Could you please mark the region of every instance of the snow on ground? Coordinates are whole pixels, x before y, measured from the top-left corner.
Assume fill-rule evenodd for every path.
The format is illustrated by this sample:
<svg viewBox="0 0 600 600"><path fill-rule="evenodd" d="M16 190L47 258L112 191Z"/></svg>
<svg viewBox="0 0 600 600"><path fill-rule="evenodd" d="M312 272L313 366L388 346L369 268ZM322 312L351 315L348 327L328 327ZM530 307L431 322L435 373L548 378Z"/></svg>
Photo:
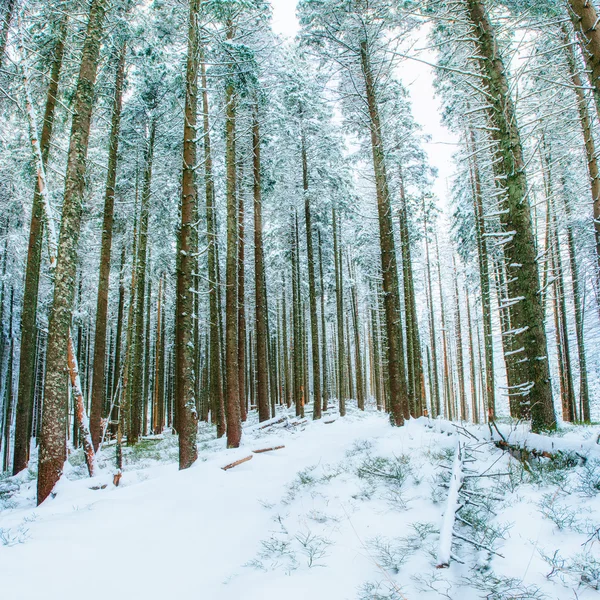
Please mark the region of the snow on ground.
<svg viewBox="0 0 600 600"><path fill-rule="evenodd" d="M98 461L106 466L94 480L82 477L83 467L75 464L58 486L56 496L35 508L35 482L29 474L3 481L4 490L19 482L21 489L0 499L0 599L5 600L93 600L115 596L148 600L178 597L218 600L305 600L405 600L448 598L452 600L539 598L584 600L599 597L600 575L600 460L585 443L587 461L569 453L559 461L539 460L526 467L485 440L486 428L468 426L468 433L448 423L414 419L402 428L392 428L383 413L351 411L343 420L333 413L319 422L299 421L292 417L261 430L254 420L246 425L242 448L227 451L207 425L201 429L200 460L190 469L179 473L176 463L176 438L170 434L144 440L139 448L126 453L126 469L119 488L113 487L110 463L115 448L107 448ZM449 569L437 569L439 541L453 460L460 442L465 476ZM572 441L597 436L591 428L576 428L564 435ZM254 458L225 472L221 467L250 455ZM283 449L256 455L252 450L282 445Z"/></svg>

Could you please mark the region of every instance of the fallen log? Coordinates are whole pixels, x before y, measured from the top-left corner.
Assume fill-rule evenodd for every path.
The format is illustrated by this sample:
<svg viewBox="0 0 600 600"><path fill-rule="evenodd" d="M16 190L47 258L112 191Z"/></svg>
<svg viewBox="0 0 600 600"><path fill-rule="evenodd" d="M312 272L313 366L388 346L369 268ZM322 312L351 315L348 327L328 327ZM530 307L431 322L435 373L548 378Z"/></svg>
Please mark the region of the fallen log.
<svg viewBox="0 0 600 600"><path fill-rule="evenodd" d="M268 421L268 422L261 425L256 429L261 430L280 423L284 422L287 418L286 416L283 416L276 419Z"/></svg>
<svg viewBox="0 0 600 600"><path fill-rule="evenodd" d="M463 455L459 441L455 456L448 495L447 505L440 533L440 543L438 555L437 569L449 567L452 552L451 551L454 526L456 518L456 513L459 507L459 492L463 482L463 474L462 469Z"/></svg>
<svg viewBox="0 0 600 600"><path fill-rule="evenodd" d="M226 471L246 462L252 459L254 457L250 455L242 459L238 460L223 467L222 466L222 470Z"/></svg>
<svg viewBox="0 0 600 600"><path fill-rule="evenodd" d="M258 454L263 453L274 451L285 448L285 445L279 445L281 446L277 446L266 448L254 450L252 451L254 454Z"/></svg>

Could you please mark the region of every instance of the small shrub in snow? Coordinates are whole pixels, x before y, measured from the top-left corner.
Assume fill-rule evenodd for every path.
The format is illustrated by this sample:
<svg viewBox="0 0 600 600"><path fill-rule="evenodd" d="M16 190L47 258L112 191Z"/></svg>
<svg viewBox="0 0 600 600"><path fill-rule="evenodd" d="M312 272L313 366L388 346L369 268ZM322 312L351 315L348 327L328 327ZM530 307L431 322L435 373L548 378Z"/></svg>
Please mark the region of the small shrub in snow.
<svg viewBox="0 0 600 600"><path fill-rule="evenodd" d="M539 552L545 561L551 567L551 571L545 576L549 579L553 579L558 578L565 586L570 587L573 585L585 587L596 590L600 590L600 561L596 558L588 551L578 554L571 558L565 558L560 555L560 551L556 550L552 556L545 555L543 552Z"/></svg>
<svg viewBox="0 0 600 600"><path fill-rule="evenodd" d="M521 579L497 576L492 571L474 571L475 576L470 578L465 578L464 583L469 586L478 590L484 594L480 596L486 600L544 600L548 597L535 585L525 585Z"/></svg>
<svg viewBox="0 0 600 600"><path fill-rule="evenodd" d="M372 450L373 446L372 441L366 439L364 440L356 440L351 447L345 453L348 458L352 458L356 456L368 453Z"/></svg>
<svg viewBox="0 0 600 600"><path fill-rule="evenodd" d="M539 504L540 512L554 523L559 530L570 530L578 532L583 532L583 524L580 518L577 510L573 508L561 501L556 493L547 493L542 496L542 499Z"/></svg>
<svg viewBox="0 0 600 600"><path fill-rule="evenodd" d="M600 493L600 459L588 459L577 472L577 478L575 486L575 491L580 494L588 497L592 497Z"/></svg>
<svg viewBox="0 0 600 600"><path fill-rule="evenodd" d="M400 588L390 582L368 582L359 587L358 600L404 600L405 596L401 592Z"/></svg>
<svg viewBox="0 0 600 600"><path fill-rule="evenodd" d="M307 560L307 566L311 568L325 565L320 562L327 556L327 548L331 545L331 541L323 537L308 531L296 535L295 539L297 540L301 547L301 551L305 556Z"/></svg>
<svg viewBox="0 0 600 600"><path fill-rule="evenodd" d="M0 544L8 547L24 543L28 536L28 531L22 525L15 529L11 528L0 528Z"/></svg>
<svg viewBox="0 0 600 600"><path fill-rule="evenodd" d="M379 481L392 486L401 487L404 483L411 472L410 463L410 457L403 455L392 458L382 457L367 457L357 469L357 474L359 478L373 481Z"/></svg>
<svg viewBox="0 0 600 600"><path fill-rule="evenodd" d="M395 574L399 573L401 567L417 549L409 546L404 539L393 540L383 537L379 537L370 541L368 545L376 561L382 568Z"/></svg>

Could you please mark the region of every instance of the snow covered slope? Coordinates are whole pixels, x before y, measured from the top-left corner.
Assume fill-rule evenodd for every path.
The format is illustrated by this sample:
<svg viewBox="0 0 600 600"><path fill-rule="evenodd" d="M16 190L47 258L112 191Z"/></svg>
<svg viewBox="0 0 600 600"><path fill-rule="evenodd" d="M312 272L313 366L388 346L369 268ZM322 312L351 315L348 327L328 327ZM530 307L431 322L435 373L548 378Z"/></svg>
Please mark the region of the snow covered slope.
<svg viewBox="0 0 600 600"><path fill-rule="evenodd" d="M24 482L0 513L0 599L5 600L95 600L120 597L136 599L193 598L215 600L424 599L597 598L600 573L600 541L595 533L600 524L600 462L592 456L582 465L570 459L537 462L526 469L510 455L451 426L440 427L420 418L399 429L390 426L384 414L351 412L344 420L331 415L318 422L299 422L291 417L261 430L253 421L246 426L242 449L226 450L206 427L197 464L181 473L173 461L176 440L172 435L145 440L140 449L128 455L129 464L118 489L113 486L110 466L94 479L79 478L78 468L60 483L56 496L38 508L34 507L35 481ZM436 569L450 473L459 440L463 449L464 485L460 497L449 569ZM221 467L251 455L252 459L224 472ZM255 454L254 450L284 445L281 449ZM100 461L108 462L114 450L108 447ZM578 436L593 435L591 430L580 430Z"/></svg>

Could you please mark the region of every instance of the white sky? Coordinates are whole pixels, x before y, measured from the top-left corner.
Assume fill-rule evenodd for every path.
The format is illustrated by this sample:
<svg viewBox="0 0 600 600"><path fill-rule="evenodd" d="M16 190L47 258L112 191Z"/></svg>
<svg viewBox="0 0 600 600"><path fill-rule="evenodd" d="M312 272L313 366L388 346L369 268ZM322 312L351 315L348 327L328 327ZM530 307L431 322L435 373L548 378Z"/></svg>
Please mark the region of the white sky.
<svg viewBox="0 0 600 600"><path fill-rule="evenodd" d="M448 200L448 194L455 169L452 159L452 155L456 149L457 137L446 129L440 122L440 104L434 94L433 85L433 68L425 64L411 60L405 60L397 71L402 82L409 91L412 101L412 110L416 121L423 127L423 131L432 138L426 146L431 166L435 167L438 171L438 178L434 185L434 191L440 200L442 205L446 205ZM284 36L293 37L298 30L298 23L295 14L297 0L270 0L273 7L273 27L275 32ZM419 54L419 58L435 64L435 56L433 52L426 51ZM421 46L426 46L426 31L423 31L419 41Z"/></svg>

